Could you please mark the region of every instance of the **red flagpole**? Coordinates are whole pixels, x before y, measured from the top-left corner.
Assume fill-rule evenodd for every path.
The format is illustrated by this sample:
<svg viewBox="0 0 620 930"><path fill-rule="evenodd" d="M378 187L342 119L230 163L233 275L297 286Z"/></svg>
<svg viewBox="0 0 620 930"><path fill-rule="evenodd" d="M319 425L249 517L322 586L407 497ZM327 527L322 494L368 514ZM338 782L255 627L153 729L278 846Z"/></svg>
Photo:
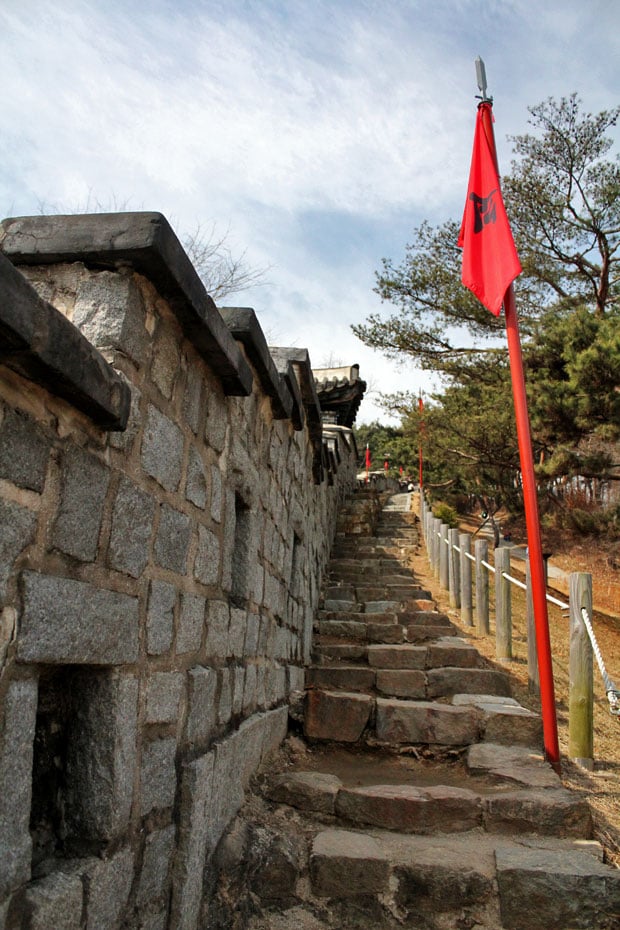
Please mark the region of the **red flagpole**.
<svg viewBox="0 0 620 930"><path fill-rule="evenodd" d="M513 394L522 479L536 636L540 683L540 690L544 745L546 757L556 771L560 773L560 758L550 639L546 595L546 587L530 427L521 346L513 285L509 284L504 299L504 305ZM482 107L484 129L497 167L497 156L490 108Z"/></svg>

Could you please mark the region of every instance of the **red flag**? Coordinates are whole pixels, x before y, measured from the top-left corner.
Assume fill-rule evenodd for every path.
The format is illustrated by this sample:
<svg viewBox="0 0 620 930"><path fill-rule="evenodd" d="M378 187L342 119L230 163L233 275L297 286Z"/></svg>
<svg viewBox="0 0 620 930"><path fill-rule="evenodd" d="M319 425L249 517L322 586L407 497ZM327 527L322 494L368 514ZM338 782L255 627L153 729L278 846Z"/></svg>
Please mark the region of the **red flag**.
<svg viewBox="0 0 620 930"><path fill-rule="evenodd" d="M499 315L507 288L522 270L501 194L499 176L494 155L483 125L483 110L486 106L491 112L491 105L483 101L478 108L467 198L458 243L463 250L461 280L495 316Z"/></svg>
<svg viewBox="0 0 620 930"><path fill-rule="evenodd" d="M366 469L369 470L371 466L371 456L368 442L367 444L366 449Z"/></svg>

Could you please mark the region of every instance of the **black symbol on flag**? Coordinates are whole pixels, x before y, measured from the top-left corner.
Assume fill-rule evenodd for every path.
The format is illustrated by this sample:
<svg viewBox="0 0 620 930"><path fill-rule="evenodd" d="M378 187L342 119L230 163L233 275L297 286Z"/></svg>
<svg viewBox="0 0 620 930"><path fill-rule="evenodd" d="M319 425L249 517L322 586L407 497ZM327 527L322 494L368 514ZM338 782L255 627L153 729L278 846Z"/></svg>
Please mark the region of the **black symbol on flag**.
<svg viewBox="0 0 620 930"><path fill-rule="evenodd" d="M494 196L497 192L496 188L486 197L481 197L474 193L470 193L470 200L472 200L474 205L474 233L478 233L482 231L484 225L496 222L496 210Z"/></svg>

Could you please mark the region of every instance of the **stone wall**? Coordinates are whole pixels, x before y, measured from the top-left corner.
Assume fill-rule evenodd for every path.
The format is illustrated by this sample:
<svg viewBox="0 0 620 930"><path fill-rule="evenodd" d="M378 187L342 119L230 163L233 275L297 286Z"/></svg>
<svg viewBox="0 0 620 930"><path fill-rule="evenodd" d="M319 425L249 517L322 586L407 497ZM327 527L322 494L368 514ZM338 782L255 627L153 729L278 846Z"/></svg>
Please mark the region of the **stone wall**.
<svg viewBox="0 0 620 930"><path fill-rule="evenodd" d="M113 930L194 930L198 925L204 867L240 804L249 779L287 733L289 695L303 687L303 670L309 659L313 619L340 503L355 483L356 451L350 428L323 427L307 351L294 349L269 350L253 310L215 308L168 224L158 213L78 217L37 217L3 221L0 237L0 409L0 930Z"/></svg>

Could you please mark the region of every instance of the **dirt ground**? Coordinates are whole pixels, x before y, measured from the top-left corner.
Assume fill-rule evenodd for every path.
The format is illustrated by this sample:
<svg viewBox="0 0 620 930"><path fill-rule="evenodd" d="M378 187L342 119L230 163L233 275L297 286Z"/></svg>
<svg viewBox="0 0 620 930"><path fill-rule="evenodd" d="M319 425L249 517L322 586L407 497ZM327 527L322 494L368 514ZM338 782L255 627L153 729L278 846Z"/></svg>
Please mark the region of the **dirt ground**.
<svg viewBox="0 0 620 930"><path fill-rule="evenodd" d="M620 867L620 717L611 714L602 679L596 664L594 671L594 769L588 771L572 763L568 757L568 613L549 603L548 608L560 750L562 757L562 777L565 784L589 797L594 816L597 837L605 847L607 858ZM616 584L620 585L620 570L609 557L609 547L594 540L572 539L560 534L552 540L543 540L543 546L553 552L551 563L567 572L588 572L592 573L594 612L592 623L609 678L620 688L620 605L615 594ZM500 667L511 674L514 695L524 706L540 711L539 699L528 691L526 630L524 592L513 586L513 662ZM449 607L448 592L442 590L430 570L425 548L421 546L413 561L412 567L417 577L431 590L439 605L474 643L483 655L493 662L495 655L495 632L492 615L490 636L479 636L474 628L463 626L459 611ZM562 602L568 603L567 590L560 579L557 590L550 586L547 592ZM462 530L471 532L478 528L479 520L464 521ZM523 541L513 532L512 541L517 544ZM493 591L491 587L489 603L493 604ZM519 573L510 568L516 578Z"/></svg>

